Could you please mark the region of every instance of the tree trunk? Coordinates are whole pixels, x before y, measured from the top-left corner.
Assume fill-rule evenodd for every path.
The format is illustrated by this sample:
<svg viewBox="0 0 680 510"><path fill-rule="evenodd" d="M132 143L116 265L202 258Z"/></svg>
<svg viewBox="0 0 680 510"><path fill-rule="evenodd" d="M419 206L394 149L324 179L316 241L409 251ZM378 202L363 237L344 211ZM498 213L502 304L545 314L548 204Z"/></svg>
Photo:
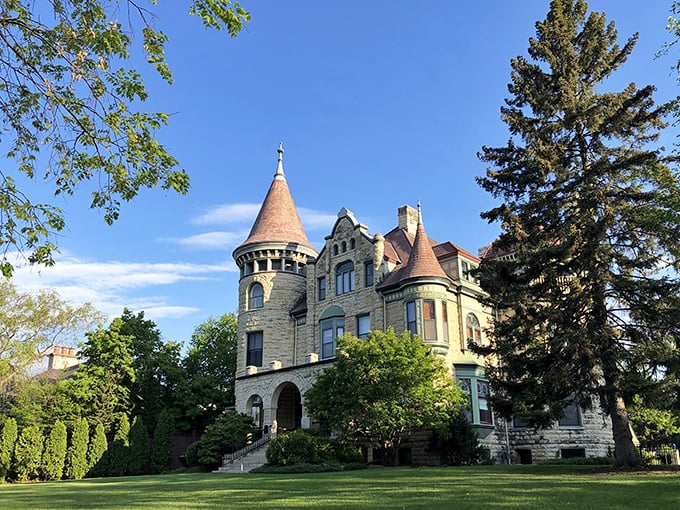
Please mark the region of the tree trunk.
<svg viewBox="0 0 680 510"><path fill-rule="evenodd" d="M639 461L637 456L630 425L630 421L627 413L623 399L620 395L612 395L609 400L609 412L612 423L612 429L615 446L615 467L628 467L637 465Z"/></svg>

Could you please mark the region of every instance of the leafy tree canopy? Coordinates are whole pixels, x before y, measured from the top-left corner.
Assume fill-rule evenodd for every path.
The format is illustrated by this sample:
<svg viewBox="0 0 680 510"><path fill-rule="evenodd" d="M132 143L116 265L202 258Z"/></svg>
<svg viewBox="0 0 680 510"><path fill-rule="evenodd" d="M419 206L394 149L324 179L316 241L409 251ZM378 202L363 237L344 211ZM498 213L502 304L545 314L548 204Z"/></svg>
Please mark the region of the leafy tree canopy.
<svg viewBox="0 0 680 510"><path fill-rule="evenodd" d="M18 291L12 283L4 278L0 278L0 393L4 393L8 384L19 375L24 374L28 368L44 358L58 344L65 345L74 344L83 332L100 321L102 317L88 304L77 307L72 306L65 301L53 290L43 290L35 293Z"/></svg>
<svg viewBox="0 0 680 510"><path fill-rule="evenodd" d="M44 0L4 0L0 9L0 149L7 161L28 179L41 181L56 195L70 195L87 190L91 193L91 208L103 209L104 219L109 224L118 219L121 202L133 199L141 188L158 187L186 194L190 178L156 138L156 133L168 120L167 113L142 111L140 105L148 96L140 72L128 64L133 53L143 50L147 61L167 83L172 83L172 75L165 59L165 44L169 39L156 25L153 10L157 0ZM31 263L52 264L55 247L54 234L64 229L65 220L61 210L53 205L36 201L22 189L22 178L0 169L0 268L5 275L11 274L13 267L6 254L17 248ZM225 29L233 38L251 17L239 4L230 0L189 0L184 5L209 28Z"/></svg>
<svg viewBox="0 0 680 510"><path fill-rule="evenodd" d="M462 392L455 384L448 370L440 359L430 354L419 338L412 338L408 332L398 337L391 328L386 332L372 331L366 340L361 340L348 334L338 340L337 359L335 365L321 373L313 385L305 394L305 402L312 416L318 419L325 420L332 429L341 431L348 440L364 438L371 444L385 453L385 463L390 464L395 462L400 445L416 431L432 428L448 420L451 415L464 406L465 399Z"/></svg>
<svg viewBox="0 0 680 510"><path fill-rule="evenodd" d="M616 28L602 13L590 12L584 0L553 0L545 20L536 24L536 36L529 41L528 57L513 58L509 97L500 111L512 137L504 147L483 147L480 158L491 166L477 182L502 203L481 216L502 226L502 234L480 267L481 284L490 296L488 304L503 313L490 332L493 341L490 347L476 347L477 353L497 356L503 363L487 370L495 391L492 399L496 411L504 416L519 415L531 425L548 426L558 419L565 405L575 400L584 408L598 404L611 419L617 462L623 466L637 463L624 399L626 370L667 362L654 356L674 344L680 322L680 282L678 278L680 243L680 187L669 157L658 143L667 107L654 106L654 86L637 87L633 82L619 92L600 91L605 81L627 60L637 42L637 33L619 46Z"/></svg>

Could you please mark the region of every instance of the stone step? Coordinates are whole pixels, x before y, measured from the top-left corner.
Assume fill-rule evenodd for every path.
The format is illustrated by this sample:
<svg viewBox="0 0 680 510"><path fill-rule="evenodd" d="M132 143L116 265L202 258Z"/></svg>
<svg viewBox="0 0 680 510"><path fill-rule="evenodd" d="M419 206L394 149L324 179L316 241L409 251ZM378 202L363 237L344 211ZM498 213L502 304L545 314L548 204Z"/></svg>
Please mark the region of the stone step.
<svg viewBox="0 0 680 510"><path fill-rule="evenodd" d="M268 445L265 445L249 453L240 459L228 464L222 466L215 472L226 473L245 473L257 467L259 467L266 463L266 450Z"/></svg>

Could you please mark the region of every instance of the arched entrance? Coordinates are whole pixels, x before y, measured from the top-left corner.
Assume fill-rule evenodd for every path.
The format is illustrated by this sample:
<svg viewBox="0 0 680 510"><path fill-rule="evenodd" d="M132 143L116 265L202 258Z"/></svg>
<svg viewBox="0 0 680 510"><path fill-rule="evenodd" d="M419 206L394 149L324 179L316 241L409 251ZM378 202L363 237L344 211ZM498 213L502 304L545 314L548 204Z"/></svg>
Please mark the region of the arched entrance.
<svg viewBox="0 0 680 510"><path fill-rule="evenodd" d="M253 395L248 399L247 406L247 412L253 419L256 429L262 429L263 425L263 405L262 398L258 395Z"/></svg>
<svg viewBox="0 0 680 510"><path fill-rule="evenodd" d="M280 386L276 409L276 420L279 433L296 429L301 427L302 407L300 391L295 384L288 382Z"/></svg>

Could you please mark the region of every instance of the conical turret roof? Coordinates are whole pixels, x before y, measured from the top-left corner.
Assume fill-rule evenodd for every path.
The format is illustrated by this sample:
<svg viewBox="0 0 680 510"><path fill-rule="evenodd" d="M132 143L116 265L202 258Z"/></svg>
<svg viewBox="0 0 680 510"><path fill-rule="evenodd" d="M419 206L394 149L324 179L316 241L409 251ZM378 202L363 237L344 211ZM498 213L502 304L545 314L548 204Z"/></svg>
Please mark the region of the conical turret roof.
<svg viewBox="0 0 680 510"><path fill-rule="evenodd" d="M278 151L279 155L276 173L253 226L247 238L240 247L255 243L268 242L275 242L294 243L312 248L308 240L285 178L282 161L283 149L280 144Z"/></svg>
<svg viewBox="0 0 680 510"><path fill-rule="evenodd" d="M422 221L420 203L418 203L418 222L414 242L407 264L401 271L400 277L402 280L419 277L435 277L448 278L438 261L427 236Z"/></svg>

